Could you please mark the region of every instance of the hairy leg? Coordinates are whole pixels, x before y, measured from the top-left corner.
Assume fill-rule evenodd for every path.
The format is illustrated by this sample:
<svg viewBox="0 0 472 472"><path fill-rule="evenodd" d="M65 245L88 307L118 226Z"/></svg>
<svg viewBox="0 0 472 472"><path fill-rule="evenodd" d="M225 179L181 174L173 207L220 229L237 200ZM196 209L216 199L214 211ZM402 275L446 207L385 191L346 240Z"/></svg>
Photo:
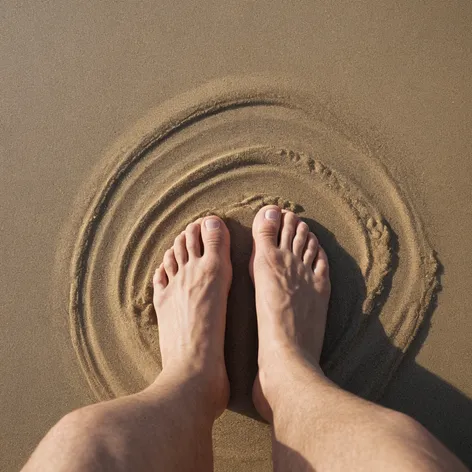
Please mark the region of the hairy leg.
<svg viewBox="0 0 472 472"><path fill-rule="evenodd" d="M407 416L371 403L342 390L325 377L319 365L319 360L323 341L330 291L328 258L314 234L310 233L306 224L291 212L282 212L275 206L266 206L256 215L253 226L254 250L250 269L255 283L259 338L259 370L253 391L254 402L261 415L272 424L274 467L276 471L297 470L318 471L364 471L368 470L397 471L459 471L466 470L459 460L417 422Z"/></svg>
<svg viewBox="0 0 472 472"><path fill-rule="evenodd" d="M226 407L229 395L229 387L223 352L227 300L232 274L229 252L229 231L218 217L207 217L191 224L176 239L172 248L165 253L163 262L154 275L154 303L158 319L163 369L153 384L143 391L133 395L89 406L71 413L65 417L47 434L25 466L24 471L142 471L195 471L213 470L211 432L213 423Z"/></svg>

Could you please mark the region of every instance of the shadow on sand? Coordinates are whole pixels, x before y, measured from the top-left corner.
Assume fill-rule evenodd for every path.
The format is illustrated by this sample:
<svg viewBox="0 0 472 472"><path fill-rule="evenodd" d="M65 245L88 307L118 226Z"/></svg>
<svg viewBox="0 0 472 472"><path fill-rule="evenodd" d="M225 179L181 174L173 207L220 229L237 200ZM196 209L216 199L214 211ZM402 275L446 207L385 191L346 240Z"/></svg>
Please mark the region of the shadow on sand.
<svg viewBox="0 0 472 472"><path fill-rule="evenodd" d="M452 386L415 362L415 358L427 336L431 317L437 302L433 300L419 333L381 397L378 403L410 415L421 423L468 465L472 467L472 401ZM254 290L248 271L248 267L252 246L251 229L229 217L226 221L230 230L232 242L233 282L229 298L225 347L226 362L231 385L231 397L228 409L262 421L254 408L251 398L252 386L257 370L257 323L254 303L247 304L247 300L254 300ZM332 295L322 360L328 358L337 341L349 324L360 323L362 302L365 296L364 279L356 262L339 244L333 234L313 220L304 219L315 232L334 264L331 271ZM381 343L395 355L395 349L389 341L379 320L374 328L376 333L376 342ZM294 451L287 451L295 460L300 461L300 470L309 470L305 460ZM392 281L387 279L378 310L388 296ZM351 384L349 390L360 391L360 385ZM394 256L393 265L394 270L399 260ZM397 242L394 237L393 248L395 255ZM379 319L374 312L374 319ZM365 378L367 383L372 380Z"/></svg>

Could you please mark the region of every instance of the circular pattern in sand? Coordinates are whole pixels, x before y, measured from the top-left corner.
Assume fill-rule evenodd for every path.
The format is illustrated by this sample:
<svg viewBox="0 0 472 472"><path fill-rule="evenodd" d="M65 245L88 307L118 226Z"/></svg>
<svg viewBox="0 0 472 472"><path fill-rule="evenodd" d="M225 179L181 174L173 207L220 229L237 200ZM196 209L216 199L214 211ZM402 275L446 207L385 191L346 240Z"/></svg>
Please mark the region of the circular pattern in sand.
<svg viewBox="0 0 472 472"><path fill-rule="evenodd" d="M187 94L156 109L106 155L102 170L97 173L73 255L70 294L70 317L73 342L84 373L98 398L103 399L136 391L150 383L161 369L155 313L152 306L151 275L174 238L192 219L212 211L225 218L231 230L234 281L229 300L226 355L232 390L231 410L254 416L250 400L251 385L256 371L257 339L253 291L247 268L251 247L250 226L255 212L265 203L274 203L297 212L317 234L330 259L333 290L322 362L325 372L340 385L367 398L378 398L419 328L435 291L437 263L412 205L382 164L382 157L318 102L285 89L274 89L258 82L244 83L223 81ZM217 460L231 460L233 438L225 428L225 415L218 425ZM260 458L254 445L267 440L249 418L244 426L256 463Z"/></svg>

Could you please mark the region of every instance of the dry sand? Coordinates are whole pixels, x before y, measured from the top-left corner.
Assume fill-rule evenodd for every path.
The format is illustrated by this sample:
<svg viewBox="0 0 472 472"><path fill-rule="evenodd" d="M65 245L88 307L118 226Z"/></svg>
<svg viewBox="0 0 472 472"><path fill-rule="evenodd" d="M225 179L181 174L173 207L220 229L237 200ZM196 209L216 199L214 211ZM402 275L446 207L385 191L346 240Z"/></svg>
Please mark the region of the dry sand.
<svg viewBox="0 0 472 472"><path fill-rule="evenodd" d="M368 2L355 9L340 2L320 10L304 4L294 8L246 4L208 5L190 15L191 6L161 5L161 9L81 7L8 7L0 56L6 65L6 92L2 98L2 245L0 438L2 471L18 468L47 429L64 413L89 402L131 393L147 385L161 369L156 320L152 305L151 274L171 241L187 222L210 211L223 216L231 229L234 281L229 299L226 356L232 389L230 406L214 427L216 470L270 470L270 435L251 405L250 391L256 368L257 338L252 286L246 269L251 248L250 225L255 211L268 202L296 211L319 236L331 259L333 290L322 364L329 376L346 389L414 415L466 461L471 462L472 385L469 307L471 222L471 139L466 126L472 113L464 103L472 97L465 73L471 68L470 45L466 19L472 10L446 10L385 2Z"/></svg>

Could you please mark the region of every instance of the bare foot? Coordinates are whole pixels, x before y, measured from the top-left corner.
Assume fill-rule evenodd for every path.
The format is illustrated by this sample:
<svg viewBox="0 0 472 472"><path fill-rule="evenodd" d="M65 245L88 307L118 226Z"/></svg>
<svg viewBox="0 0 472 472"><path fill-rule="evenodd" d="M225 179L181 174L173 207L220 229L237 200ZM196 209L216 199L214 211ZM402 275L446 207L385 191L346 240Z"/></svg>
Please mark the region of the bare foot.
<svg viewBox="0 0 472 472"><path fill-rule="evenodd" d="M323 342L330 292L329 269L327 255L319 244L315 235L309 231L307 224L303 222L292 212L283 212L276 206L270 205L261 209L254 219L253 228L254 249L250 265L250 270L255 286L259 341L259 351L258 355L259 371L253 389L253 401L261 416L269 422L273 418L269 398L280 386L278 381L289 372L293 372L297 364L308 363L319 370L319 361Z"/></svg>
<svg viewBox="0 0 472 472"><path fill-rule="evenodd" d="M175 239L173 247L166 251L161 265L156 271L153 279L154 289L154 305L158 320L160 346L164 373L179 376L179 380L191 377L198 380L198 388L202 394L202 398L214 407L216 417L224 411L229 397L229 385L224 360L224 338L226 318L227 301L232 275L230 256L230 240L229 231L221 219L215 216L209 216L192 223Z"/></svg>

